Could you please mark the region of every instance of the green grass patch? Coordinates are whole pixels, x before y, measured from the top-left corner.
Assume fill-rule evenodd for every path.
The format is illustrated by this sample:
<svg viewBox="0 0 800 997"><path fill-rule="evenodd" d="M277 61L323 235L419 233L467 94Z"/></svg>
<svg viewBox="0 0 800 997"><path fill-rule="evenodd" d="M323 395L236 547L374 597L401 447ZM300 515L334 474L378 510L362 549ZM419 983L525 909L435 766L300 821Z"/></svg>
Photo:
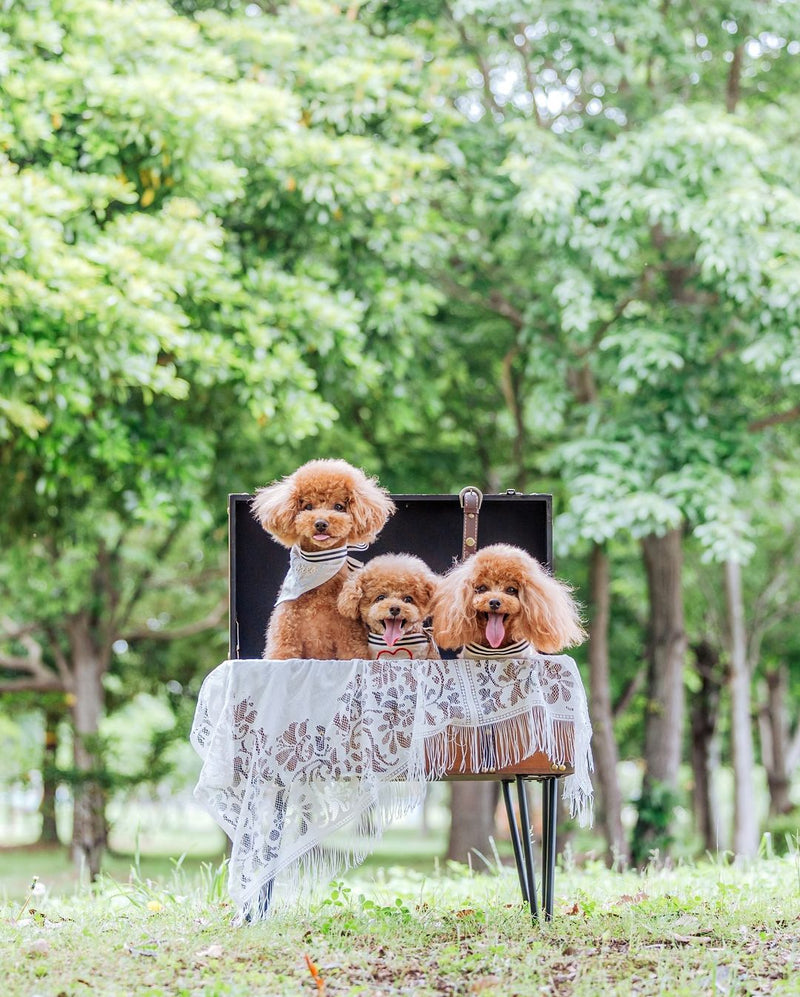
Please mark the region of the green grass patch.
<svg viewBox="0 0 800 997"><path fill-rule="evenodd" d="M267 997L274 995L484 995L490 997L543 994L594 997L598 994L675 995L800 995L800 860L796 853L735 866L721 860L637 873L612 873L598 863L558 871L555 919L535 926L521 903L515 870L499 865L483 875L453 865L425 872L403 866L363 869L328 887L309 905L292 907L257 925L237 927L226 890L225 868L219 864L178 862L153 879L142 861L134 861L125 879L103 878L99 884L59 894L41 888L7 896L0 910L0 969L8 997L89 993L98 997L147 994L156 997Z"/></svg>

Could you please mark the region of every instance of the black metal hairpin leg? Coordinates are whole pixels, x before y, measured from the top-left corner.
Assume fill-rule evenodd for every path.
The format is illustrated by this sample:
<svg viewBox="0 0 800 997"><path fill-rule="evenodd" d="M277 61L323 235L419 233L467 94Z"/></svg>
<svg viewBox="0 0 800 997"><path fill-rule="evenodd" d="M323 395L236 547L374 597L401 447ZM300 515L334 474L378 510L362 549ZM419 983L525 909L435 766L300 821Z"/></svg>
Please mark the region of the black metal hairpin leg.
<svg viewBox="0 0 800 997"><path fill-rule="evenodd" d="M524 777L516 776L519 814L518 818L514 811L510 788L510 780L502 780L503 795L508 817L513 849L518 873L523 900L529 904L533 921L538 921L538 907L529 812Z"/></svg>
<svg viewBox="0 0 800 997"><path fill-rule="evenodd" d="M511 794L511 780L503 779L501 784L508 821L512 844L523 900L529 903L529 894L522 855L519 830Z"/></svg>
<svg viewBox="0 0 800 997"><path fill-rule="evenodd" d="M552 920L553 912L555 872L557 837L557 818L558 814L557 799L558 778L548 778L543 780L542 787L543 821L542 862L542 904L545 920Z"/></svg>

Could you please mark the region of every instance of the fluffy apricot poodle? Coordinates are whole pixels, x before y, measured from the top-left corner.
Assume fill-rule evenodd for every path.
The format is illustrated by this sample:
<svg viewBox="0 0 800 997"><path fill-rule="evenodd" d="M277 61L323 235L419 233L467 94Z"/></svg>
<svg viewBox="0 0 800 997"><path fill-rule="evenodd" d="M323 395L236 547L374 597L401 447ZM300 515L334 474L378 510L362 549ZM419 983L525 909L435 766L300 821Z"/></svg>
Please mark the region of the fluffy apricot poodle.
<svg viewBox="0 0 800 997"><path fill-rule="evenodd" d="M360 621L363 638L362 657L376 659L428 658L433 656L430 639L423 629L423 624L430 611L430 604L437 585L437 577L420 558L406 554L386 554L370 560L361 571L355 572L345 581L338 599L338 607L342 616Z"/></svg>
<svg viewBox="0 0 800 997"><path fill-rule="evenodd" d="M351 556L354 550L364 549L373 541L395 509L390 497L377 481L343 460L317 459L304 464L289 476L257 491L252 502L252 511L263 527L277 542L290 549L290 566L268 624L264 659L310 658L321 659L344 659L361 656L363 641L362 628L358 620L342 617L337 608L338 596L349 573L361 567Z"/></svg>
<svg viewBox="0 0 800 997"><path fill-rule="evenodd" d="M496 544L485 547L451 569L440 581L432 607L434 639L442 648L462 648L461 658L523 657L541 653L555 653L582 642L586 635L580 620L579 609L567 585L551 576L536 559L522 549L508 544Z"/></svg>

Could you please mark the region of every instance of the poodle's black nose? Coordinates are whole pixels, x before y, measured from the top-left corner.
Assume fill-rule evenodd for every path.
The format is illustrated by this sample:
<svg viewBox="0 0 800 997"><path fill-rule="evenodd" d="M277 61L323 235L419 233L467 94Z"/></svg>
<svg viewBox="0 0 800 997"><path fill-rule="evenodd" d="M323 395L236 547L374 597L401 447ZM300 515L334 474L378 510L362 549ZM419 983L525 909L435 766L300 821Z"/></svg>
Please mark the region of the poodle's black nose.
<svg viewBox="0 0 800 997"><path fill-rule="evenodd" d="M489 601L489 608L493 611L497 612L501 606L501 600L497 598L494 598Z"/></svg>
<svg viewBox="0 0 800 997"><path fill-rule="evenodd" d="M400 608L398 607L391 607L389 611L389 614L393 617L397 617L400 613Z"/></svg>
<svg viewBox="0 0 800 997"><path fill-rule="evenodd" d="M322 519L318 519L314 525L316 530L321 533L327 531L329 525L327 521Z"/></svg>

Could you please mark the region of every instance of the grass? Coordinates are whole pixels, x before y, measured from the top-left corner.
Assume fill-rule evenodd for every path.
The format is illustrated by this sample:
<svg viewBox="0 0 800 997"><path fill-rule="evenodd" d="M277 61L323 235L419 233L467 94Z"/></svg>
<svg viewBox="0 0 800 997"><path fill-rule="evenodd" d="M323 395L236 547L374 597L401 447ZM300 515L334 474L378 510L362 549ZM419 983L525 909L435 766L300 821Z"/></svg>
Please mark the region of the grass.
<svg viewBox="0 0 800 997"><path fill-rule="evenodd" d="M276 995L384 995L513 997L517 995L724 995L800 995L800 856L764 857L739 867L721 860L639 873L611 873L598 863L559 869L555 919L534 927L519 897L515 871L504 867L477 875L461 867L430 868L427 872L401 867L362 869L327 887L311 906L295 907L257 925L238 927L225 891L225 865L194 860L172 863L152 878L144 860L135 857L123 881L106 876L93 889L77 884L64 891L8 891L0 908L0 969L5 997L107 997L272 997ZM10 869L14 853L0 854L0 869ZM27 870L36 865L36 855L24 855Z"/></svg>

